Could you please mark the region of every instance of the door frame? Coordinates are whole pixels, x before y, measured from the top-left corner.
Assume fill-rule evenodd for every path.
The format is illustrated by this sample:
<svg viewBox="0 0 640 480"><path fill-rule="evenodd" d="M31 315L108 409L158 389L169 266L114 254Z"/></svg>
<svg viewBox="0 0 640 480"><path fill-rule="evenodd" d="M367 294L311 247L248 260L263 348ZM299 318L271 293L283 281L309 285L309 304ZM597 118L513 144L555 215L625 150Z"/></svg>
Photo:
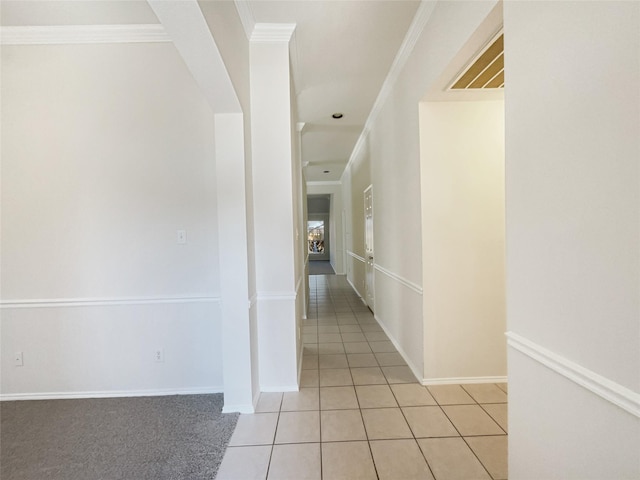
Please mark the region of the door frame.
<svg viewBox="0 0 640 480"><path fill-rule="evenodd" d="M374 237L374 220L373 197L373 186L369 185L363 192L364 210L364 233L365 273L365 302L372 312L375 312L375 270ZM369 205L367 199L370 199Z"/></svg>

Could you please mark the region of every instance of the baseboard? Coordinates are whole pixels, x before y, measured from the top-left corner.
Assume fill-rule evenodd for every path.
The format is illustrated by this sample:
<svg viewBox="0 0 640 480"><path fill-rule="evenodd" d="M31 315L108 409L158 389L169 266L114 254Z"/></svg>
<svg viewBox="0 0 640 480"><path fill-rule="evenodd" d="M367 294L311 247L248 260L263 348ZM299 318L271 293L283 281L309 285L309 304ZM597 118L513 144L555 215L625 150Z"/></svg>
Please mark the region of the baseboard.
<svg viewBox="0 0 640 480"><path fill-rule="evenodd" d="M260 389L261 392L265 392L269 393L274 392L295 392L299 391L299 386L297 385L286 385L284 386L261 386Z"/></svg>
<svg viewBox="0 0 640 480"><path fill-rule="evenodd" d="M366 302L361 294L348 277L347 276L347 281L351 287L357 295L361 301L365 306L367 305Z"/></svg>
<svg viewBox="0 0 640 480"><path fill-rule="evenodd" d="M303 343L300 352L298 365L297 372L297 382L299 386L301 383L301 375L303 363L304 351L304 345Z"/></svg>
<svg viewBox="0 0 640 480"><path fill-rule="evenodd" d="M243 404L241 405L229 405L231 406L223 405L222 414L229 413L251 414L255 413L255 407L250 404Z"/></svg>
<svg viewBox="0 0 640 480"><path fill-rule="evenodd" d="M438 378L425 378L421 381L422 385L440 385L463 384L480 384L503 383L507 382L507 376L484 376L482 377L460 377Z"/></svg>
<svg viewBox="0 0 640 480"><path fill-rule="evenodd" d="M132 397L170 396L175 395L189 395L202 394L223 393L223 386L213 386L193 389L164 389L142 390L108 391L68 392L23 393L17 394L0 394L0 401L45 400L70 399L109 398Z"/></svg>
<svg viewBox="0 0 640 480"><path fill-rule="evenodd" d="M374 318L385 333L412 372L418 381L422 377L422 373L411 361L406 353L392 336L378 316L374 312Z"/></svg>

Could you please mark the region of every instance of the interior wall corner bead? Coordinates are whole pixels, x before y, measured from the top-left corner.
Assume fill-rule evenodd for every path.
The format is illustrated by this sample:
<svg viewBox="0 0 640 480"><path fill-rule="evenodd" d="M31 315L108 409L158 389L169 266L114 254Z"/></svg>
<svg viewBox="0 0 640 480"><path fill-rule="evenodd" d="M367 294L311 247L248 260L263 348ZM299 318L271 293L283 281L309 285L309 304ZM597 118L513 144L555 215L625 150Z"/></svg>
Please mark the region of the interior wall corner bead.
<svg viewBox="0 0 640 480"><path fill-rule="evenodd" d="M0 27L0 44L5 45L47 45L80 44L131 43L147 43L170 42L171 40L161 24L135 24L131 25L83 25L29 26L8 26Z"/></svg>

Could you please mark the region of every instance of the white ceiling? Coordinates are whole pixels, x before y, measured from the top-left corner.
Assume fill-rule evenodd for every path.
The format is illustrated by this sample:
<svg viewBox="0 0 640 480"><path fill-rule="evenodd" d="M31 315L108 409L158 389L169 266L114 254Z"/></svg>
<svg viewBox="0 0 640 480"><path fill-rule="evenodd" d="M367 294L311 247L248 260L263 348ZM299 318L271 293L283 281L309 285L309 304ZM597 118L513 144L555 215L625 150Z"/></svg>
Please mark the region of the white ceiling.
<svg viewBox="0 0 640 480"><path fill-rule="evenodd" d="M296 28L292 45L292 70L298 112L294 122L305 124L302 134L302 153L307 181L334 181L339 180L420 2L416 0L305 0L285 1L254 0L245 2L245 14L249 14L255 23L296 23ZM97 25L120 24L155 24L159 21L145 0L109 1L96 0L66 1L49 0L45 1L1 0L2 25ZM343 119L333 120L331 115L337 112L343 113ZM205 2L222 0L200 0Z"/></svg>
<svg viewBox="0 0 640 480"><path fill-rule="evenodd" d="M306 123L302 135L302 153L307 181L334 181L339 180L394 59L419 5L419 1L352 0L348 1L314 0L280 1L254 0L247 3L255 21L259 23L296 23L292 57L293 76L298 108L298 122ZM337 112L343 113L343 118L336 120L330 116Z"/></svg>

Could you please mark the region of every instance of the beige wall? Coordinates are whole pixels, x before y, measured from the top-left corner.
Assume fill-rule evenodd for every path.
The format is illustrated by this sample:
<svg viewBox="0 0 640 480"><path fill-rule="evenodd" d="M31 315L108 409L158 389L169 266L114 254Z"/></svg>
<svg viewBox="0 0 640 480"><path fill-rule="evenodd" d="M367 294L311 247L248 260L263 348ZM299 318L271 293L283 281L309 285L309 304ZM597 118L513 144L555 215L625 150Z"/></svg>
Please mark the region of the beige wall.
<svg viewBox="0 0 640 480"><path fill-rule="evenodd" d="M422 208L425 368L425 379L430 383L463 382L467 380L506 376L505 260L504 191L504 101L430 102L420 104Z"/></svg>
<svg viewBox="0 0 640 480"><path fill-rule="evenodd" d="M364 234L363 191L371 182L374 196L375 292L376 317L405 359L419 380L423 380L425 351L424 339L423 300L422 216L421 211L419 105L426 93L438 83L441 75L496 6L496 1L478 2L439 2L435 5L425 2L420 8L427 20L424 28L416 37L415 46L407 53L405 65L392 77L393 81L384 92L375 110L375 117L369 120L369 130L360 150L353 155L349 166L343 177L344 198L350 202L347 213L347 248L364 258ZM351 257L349 261L349 278L360 293L364 295L364 264Z"/></svg>
<svg viewBox="0 0 640 480"><path fill-rule="evenodd" d="M349 208L347 215L348 222L347 231L347 253L351 252L361 258L365 258L364 231L364 191L371 183L371 167L368 153L366 149L351 165L347 181ZM365 263L354 256L347 254L347 277L358 293L363 299L365 294Z"/></svg>

